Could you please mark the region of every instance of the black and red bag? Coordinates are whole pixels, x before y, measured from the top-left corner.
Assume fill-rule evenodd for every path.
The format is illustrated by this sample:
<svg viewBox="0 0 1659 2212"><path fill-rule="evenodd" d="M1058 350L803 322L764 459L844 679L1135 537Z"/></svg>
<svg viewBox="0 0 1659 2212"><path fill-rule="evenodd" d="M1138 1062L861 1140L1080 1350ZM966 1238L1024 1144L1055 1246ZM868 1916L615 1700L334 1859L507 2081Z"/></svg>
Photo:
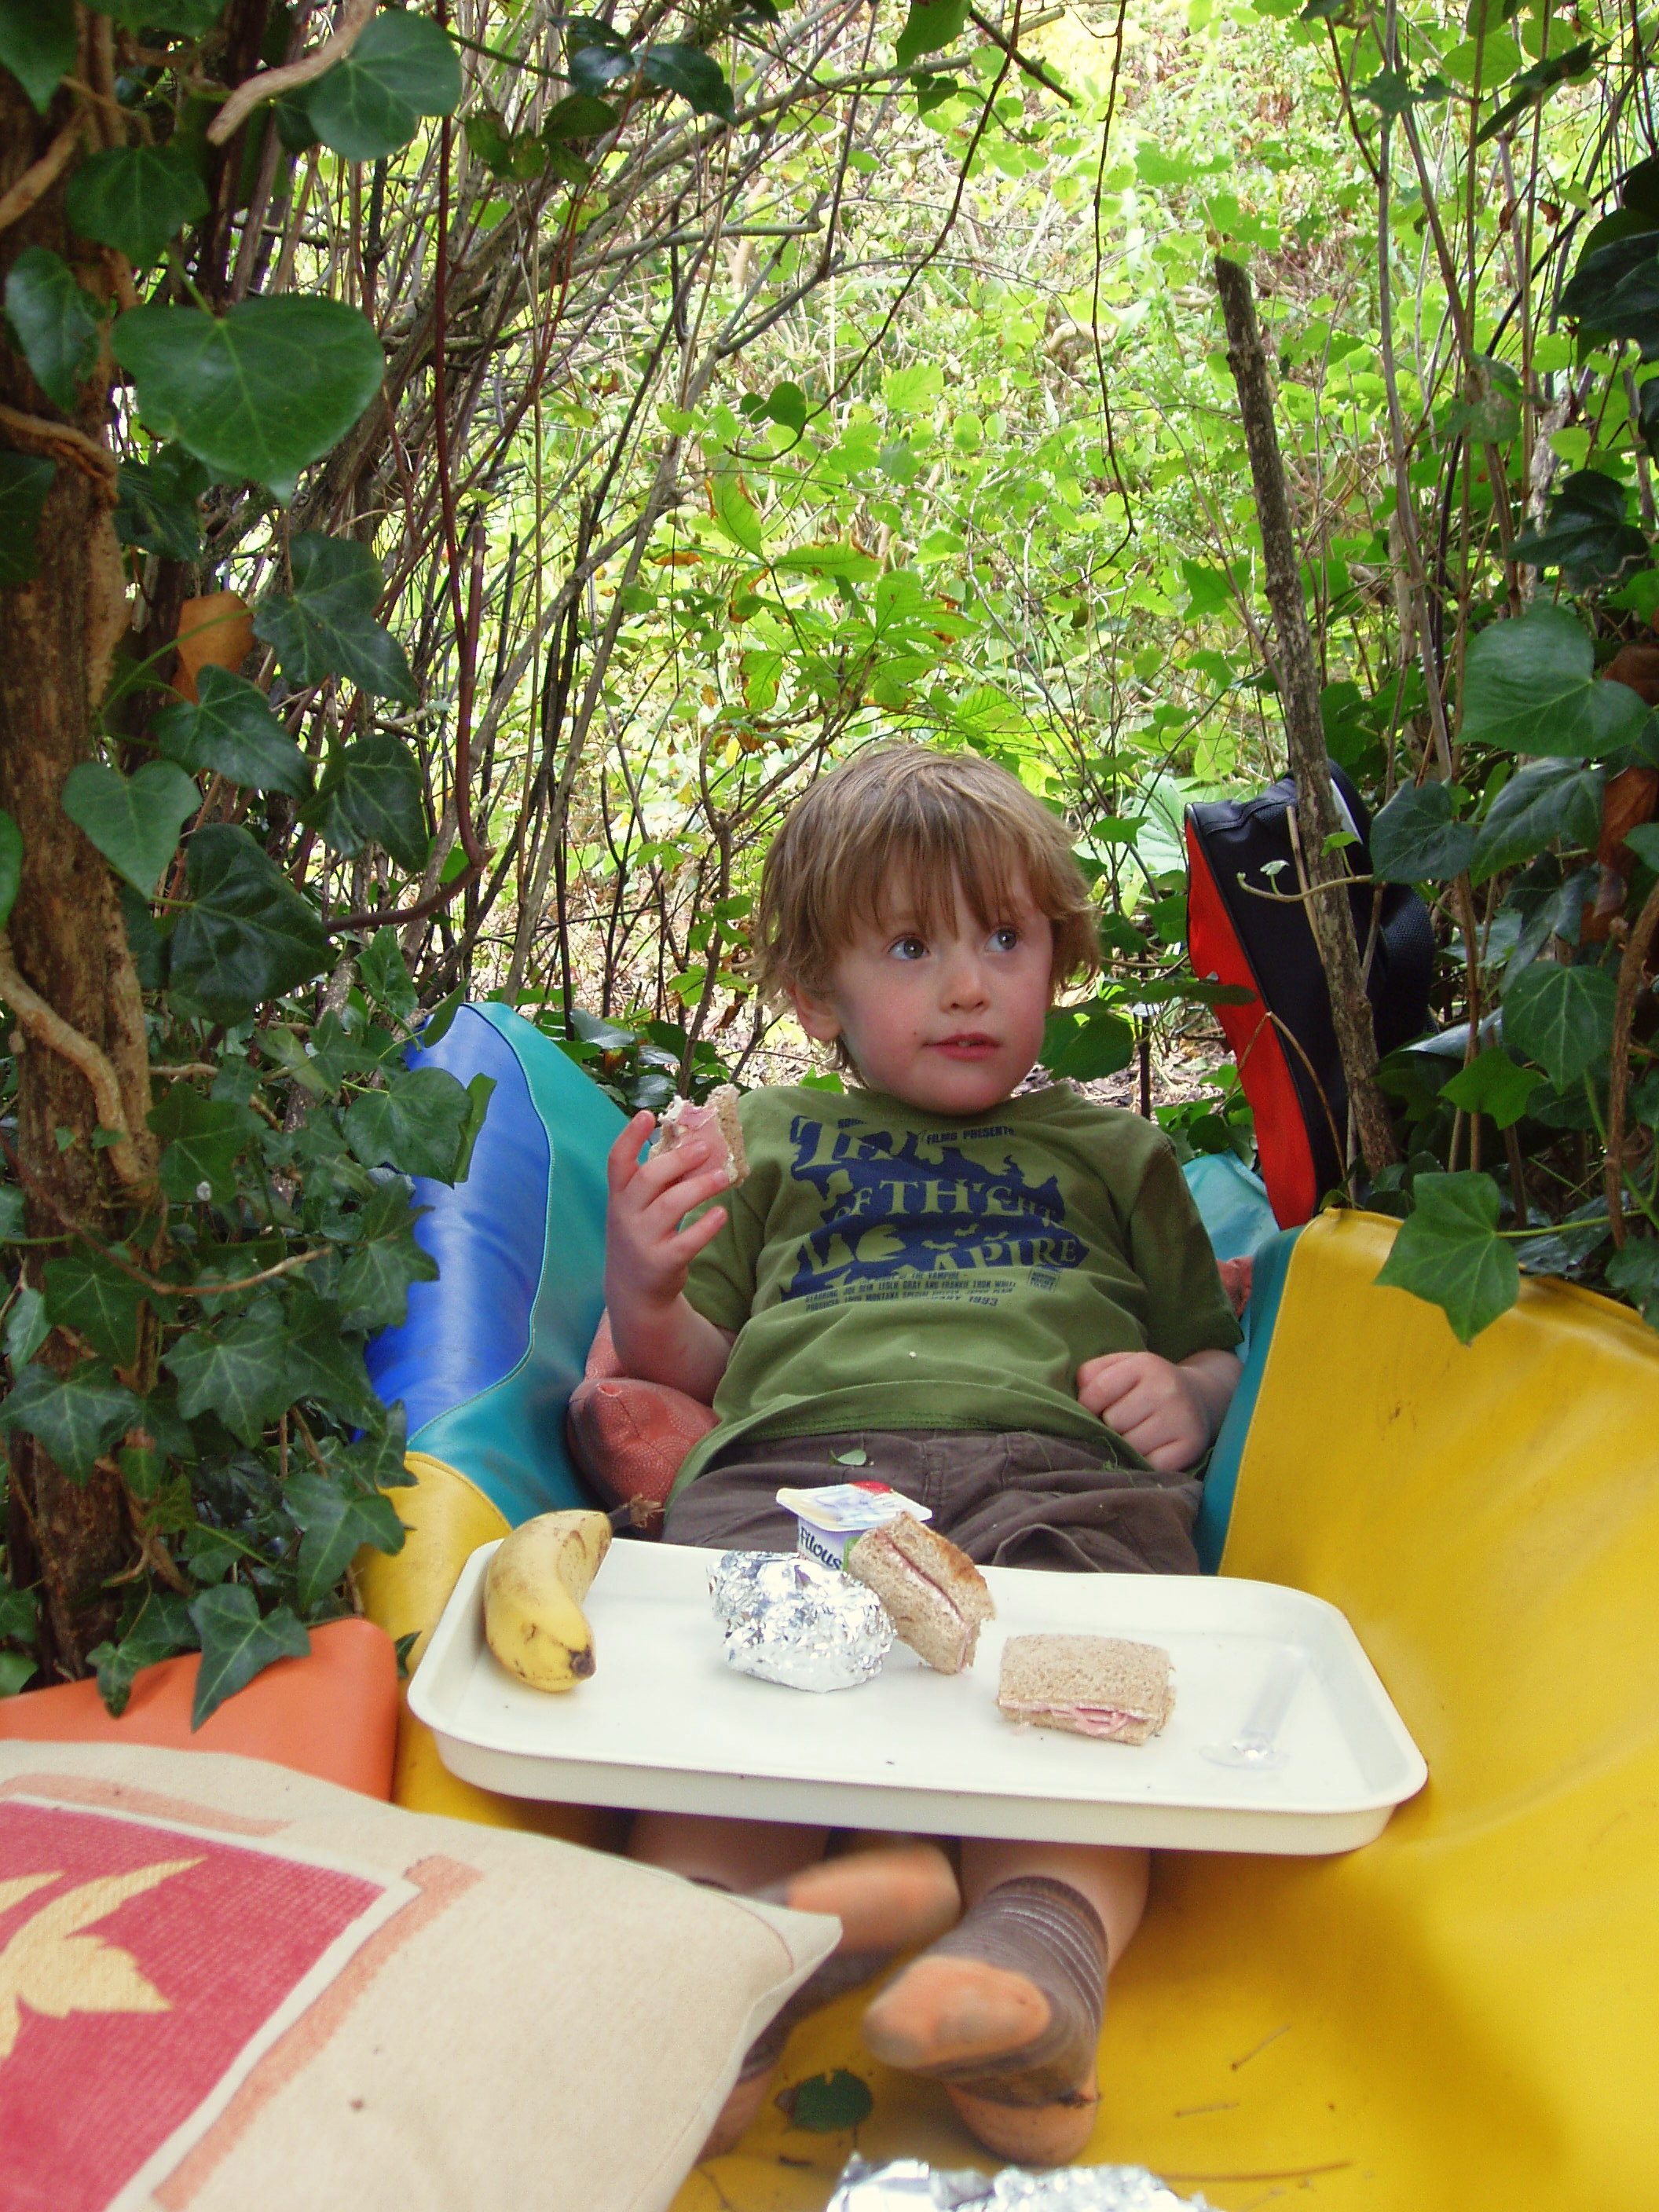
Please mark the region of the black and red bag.
<svg viewBox="0 0 1659 2212"><path fill-rule="evenodd" d="M1279 1224L1288 1228L1310 1219L1324 1194L1343 1181L1347 1097L1322 969L1303 903L1260 895L1297 887L1288 816L1295 805L1294 780L1288 776L1253 799L1197 805L1187 810L1189 952L1199 977L1249 989L1253 1003L1217 1008L1255 1118L1261 1172ZM1427 1028L1435 943L1429 912L1409 886L1382 885L1376 939L1367 977L1379 1053L1387 1054ZM1334 763L1329 764L1334 791L1360 843L1346 849L1355 874L1370 875L1369 814L1351 781ZM1362 960L1371 935L1375 890L1358 884L1348 894Z"/></svg>

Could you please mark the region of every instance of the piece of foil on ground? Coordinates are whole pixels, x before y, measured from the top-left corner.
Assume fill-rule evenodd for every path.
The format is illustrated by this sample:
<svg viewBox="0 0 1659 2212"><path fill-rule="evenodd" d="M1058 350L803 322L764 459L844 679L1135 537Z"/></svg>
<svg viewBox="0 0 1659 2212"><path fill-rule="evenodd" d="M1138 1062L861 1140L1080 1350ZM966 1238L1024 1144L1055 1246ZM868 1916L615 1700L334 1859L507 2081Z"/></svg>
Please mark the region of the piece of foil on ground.
<svg viewBox="0 0 1659 2212"><path fill-rule="evenodd" d="M1037 2172L1007 2166L993 2178L974 2170L947 2172L915 2160L898 2160L876 2167L856 2155L848 2161L826 2212L1211 2212L1203 2197L1182 2198L1144 2167L1121 2166L1071 2167Z"/></svg>
<svg viewBox="0 0 1659 2212"><path fill-rule="evenodd" d="M791 1688L824 1692L859 1686L879 1673L892 1643L892 1625L878 1599L861 1584L799 1553L732 1552L723 1554L709 1573L713 1608L726 1627L725 1656L733 1668Z"/></svg>

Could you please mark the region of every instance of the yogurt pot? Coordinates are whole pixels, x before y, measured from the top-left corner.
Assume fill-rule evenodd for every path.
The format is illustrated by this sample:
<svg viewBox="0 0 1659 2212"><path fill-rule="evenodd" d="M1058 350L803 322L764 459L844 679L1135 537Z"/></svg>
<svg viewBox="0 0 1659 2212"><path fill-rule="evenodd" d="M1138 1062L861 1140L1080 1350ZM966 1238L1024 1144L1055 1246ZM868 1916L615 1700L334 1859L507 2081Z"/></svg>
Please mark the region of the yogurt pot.
<svg viewBox="0 0 1659 2212"><path fill-rule="evenodd" d="M852 1481L810 1490L785 1487L776 1492L777 1501L795 1516L798 1526L797 1551L827 1566L843 1571L848 1553L862 1534L907 1514L924 1522L932 1519L932 1511L878 1481Z"/></svg>

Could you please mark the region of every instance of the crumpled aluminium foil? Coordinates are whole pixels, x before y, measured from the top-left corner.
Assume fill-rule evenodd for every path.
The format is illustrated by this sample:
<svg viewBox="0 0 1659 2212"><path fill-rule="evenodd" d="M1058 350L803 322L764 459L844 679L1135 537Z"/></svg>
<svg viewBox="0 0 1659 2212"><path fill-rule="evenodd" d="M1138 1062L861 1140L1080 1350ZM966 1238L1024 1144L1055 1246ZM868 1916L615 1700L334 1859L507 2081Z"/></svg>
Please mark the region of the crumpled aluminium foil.
<svg viewBox="0 0 1659 2212"><path fill-rule="evenodd" d="M993 2178L975 2171L945 2172L915 2160L898 2160L877 2167L854 2155L845 2168L826 2212L1210 2212L1204 2198L1182 2199L1144 2167L1121 2166L1072 2167L1041 2172L1007 2167Z"/></svg>
<svg viewBox="0 0 1659 2212"><path fill-rule="evenodd" d="M797 1553L727 1552L709 1571L714 1611L726 1626L725 1657L733 1668L791 1688L824 1692L859 1686L879 1673L892 1643L892 1625L877 1597L861 1584Z"/></svg>

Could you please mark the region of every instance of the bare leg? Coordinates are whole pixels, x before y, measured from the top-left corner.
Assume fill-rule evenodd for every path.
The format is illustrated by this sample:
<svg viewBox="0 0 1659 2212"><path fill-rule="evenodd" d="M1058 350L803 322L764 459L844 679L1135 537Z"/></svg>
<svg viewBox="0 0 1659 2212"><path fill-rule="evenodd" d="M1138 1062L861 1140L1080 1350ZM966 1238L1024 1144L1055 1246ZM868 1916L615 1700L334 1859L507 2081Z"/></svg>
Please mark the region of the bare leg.
<svg viewBox="0 0 1659 2212"><path fill-rule="evenodd" d="M894 1950L927 1942L953 1923L961 1908L955 1870L938 1844L915 1839L871 1838L866 1847L826 1859L827 1830L783 1824L663 1814L641 1814L635 1819L629 1856L722 1889L763 1897L794 1910L834 1916L842 1923L841 1942L751 2050L702 2155L716 2156L733 2147L764 2101L777 2058L794 2021L868 1978Z"/></svg>
<svg viewBox="0 0 1659 2212"><path fill-rule="evenodd" d="M1077 2155L1089 2137L1098 2099L1096 2063L1106 1972L1132 1937L1145 1910L1149 1855L1141 1850L969 1840L963 1848L963 1886L969 1911L959 1928L909 1966L872 2005L865 2018L866 2042L890 2063L944 2081L962 2118L986 2146L1005 2157L1059 2165Z"/></svg>

